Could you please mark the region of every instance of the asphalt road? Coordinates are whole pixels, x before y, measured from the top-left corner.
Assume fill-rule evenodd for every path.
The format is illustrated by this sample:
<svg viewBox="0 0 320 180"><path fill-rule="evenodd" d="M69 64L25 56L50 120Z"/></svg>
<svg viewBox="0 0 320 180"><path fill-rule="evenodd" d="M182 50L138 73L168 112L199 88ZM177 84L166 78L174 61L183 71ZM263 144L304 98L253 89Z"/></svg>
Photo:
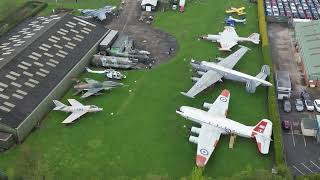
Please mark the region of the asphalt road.
<svg viewBox="0 0 320 180"><path fill-rule="evenodd" d="M289 120L291 129L288 131L282 131L282 136L284 147L286 162L293 174L297 176L320 172L320 144L317 144L315 137L306 137L302 135L300 125L302 118L314 118L320 113L316 112L307 112L305 109L304 112L296 112L294 105L294 99L299 98L299 93L301 89L305 89L315 98L320 96L320 92L315 89L306 87L302 78L302 74L297 62L298 55L294 48L293 37L293 29L288 28L286 24L277 24L273 23L268 25L268 34L271 47L272 57L275 71L280 70L284 70L289 71L293 92L290 100L292 105L292 112L288 113L284 112L282 101L278 101L279 105L279 111L281 120Z"/></svg>

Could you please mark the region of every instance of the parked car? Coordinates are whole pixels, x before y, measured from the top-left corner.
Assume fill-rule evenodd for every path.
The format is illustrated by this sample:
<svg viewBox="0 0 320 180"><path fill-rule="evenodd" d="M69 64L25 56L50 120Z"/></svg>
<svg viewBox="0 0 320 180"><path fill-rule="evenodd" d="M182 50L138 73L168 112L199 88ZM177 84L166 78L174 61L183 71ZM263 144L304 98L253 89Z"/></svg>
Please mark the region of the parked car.
<svg viewBox="0 0 320 180"><path fill-rule="evenodd" d="M289 113L290 111L291 113L291 104L289 100L290 99L284 99L283 102L284 111Z"/></svg>
<svg viewBox="0 0 320 180"><path fill-rule="evenodd" d="M282 125L282 129L285 130L290 130L290 122L287 120L282 120L281 125Z"/></svg>
<svg viewBox="0 0 320 180"><path fill-rule="evenodd" d="M304 110L304 108L303 101L300 99L296 99L295 102L295 107L298 112L300 112Z"/></svg>
<svg viewBox="0 0 320 180"><path fill-rule="evenodd" d="M304 91L302 91L301 94L301 96L303 100L307 110L310 111L314 111L314 106L312 100L311 102L311 98L308 92Z"/></svg>
<svg viewBox="0 0 320 180"><path fill-rule="evenodd" d="M314 102L314 108L315 106L316 111L320 112L320 99L315 99Z"/></svg>

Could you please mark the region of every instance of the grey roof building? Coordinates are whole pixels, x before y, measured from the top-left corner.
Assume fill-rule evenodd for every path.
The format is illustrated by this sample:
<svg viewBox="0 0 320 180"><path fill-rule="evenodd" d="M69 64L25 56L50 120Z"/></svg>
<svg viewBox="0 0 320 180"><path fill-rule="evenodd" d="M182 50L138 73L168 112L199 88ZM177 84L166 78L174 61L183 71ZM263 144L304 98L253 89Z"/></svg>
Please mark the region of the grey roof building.
<svg viewBox="0 0 320 180"><path fill-rule="evenodd" d="M52 104L52 100L59 98L68 90L71 84L70 77L77 76L84 68L88 63L93 54L97 52L98 44L109 31L109 30L97 24L69 15L60 16L55 15L48 17L40 17L32 18L19 25L12 31L0 38L0 141L0 148L8 148L8 142L16 142L21 143L30 132L43 117L51 110Z"/></svg>

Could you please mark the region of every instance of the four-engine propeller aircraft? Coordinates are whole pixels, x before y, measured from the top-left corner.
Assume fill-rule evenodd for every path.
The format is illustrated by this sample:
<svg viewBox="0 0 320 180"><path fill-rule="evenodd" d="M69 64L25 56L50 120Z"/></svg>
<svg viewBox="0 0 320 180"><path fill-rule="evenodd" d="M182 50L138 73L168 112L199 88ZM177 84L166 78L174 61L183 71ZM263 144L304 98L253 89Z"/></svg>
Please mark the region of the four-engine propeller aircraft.
<svg viewBox="0 0 320 180"><path fill-rule="evenodd" d="M200 38L214 42L216 42L220 43L221 48L219 48L219 50L226 51L231 51L231 48L236 45L239 43L237 42L244 42L246 41L251 42L255 44L259 44L260 40L259 41L260 36L258 33L254 33L249 36L248 38L241 37L240 38L236 32L234 27L229 26L225 26L223 32L219 32L219 35L213 35L209 34L205 36L201 36Z"/></svg>
<svg viewBox="0 0 320 180"><path fill-rule="evenodd" d="M240 15L244 15L247 14L243 11L245 11L245 7L236 8L234 7L230 7L230 9L227 9L225 12L229 14L230 13L237 13L237 15L242 16Z"/></svg>
<svg viewBox="0 0 320 180"><path fill-rule="evenodd" d="M187 119L200 124L202 128L192 127L191 132L195 133L200 135L198 137L192 136L189 137L189 141L197 144L197 151L196 162L197 166L201 167L205 166L207 162L215 148L219 140L221 134L233 134L238 135L242 137L249 138L255 138L260 153L264 154L268 154L271 139L272 127L272 122L266 119L261 120L256 126L247 126L227 118L226 118L228 107L229 102L230 94L228 90L223 90L219 97L215 101L213 104L205 103L202 105L210 110L204 111L200 109L192 108L194 107L182 106L175 112Z"/></svg>
<svg viewBox="0 0 320 180"><path fill-rule="evenodd" d="M85 82L81 82L74 86L75 89L77 90L75 94L73 95L76 95L83 91L85 91L87 92L80 97L82 98L86 98L93 95L97 95L99 92L103 90L107 90L118 87L123 86L123 83L115 82L111 81L107 81L101 82L91 79L87 78L85 78Z"/></svg>
<svg viewBox="0 0 320 180"><path fill-rule="evenodd" d="M205 89L212 85L218 81L222 81L222 77L223 78L236 81L245 82L246 84L246 88L247 92L251 93L255 92L257 86L261 84L265 86L272 86L272 84L266 81L266 77L270 74L270 68L266 65L262 66L261 72L255 77L233 70L232 69L237 63L244 54L249 50L247 47L241 46L241 48L232 54L217 63L202 61L201 62L193 60L191 62L192 67L197 70L197 73L203 77L200 78L196 77L192 77L192 80L196 81L192 88L187 92L181 92L182 94L192 98L199 93Z"/></svg>
<svg viewBox="0 0 320 180"><path fill-rule="evenodd" d="M68 106L64 104L57 100L53 100L53 101L56 106L53 110L57 110L67 112L71 112L72 114L65 119L62 123L67 124L72 123L77 119L88 112L98 112L103 110L103 108L100 108L94 105L84 105L74 99L68 99L68 103L69 102L71 106Z"/></svg>

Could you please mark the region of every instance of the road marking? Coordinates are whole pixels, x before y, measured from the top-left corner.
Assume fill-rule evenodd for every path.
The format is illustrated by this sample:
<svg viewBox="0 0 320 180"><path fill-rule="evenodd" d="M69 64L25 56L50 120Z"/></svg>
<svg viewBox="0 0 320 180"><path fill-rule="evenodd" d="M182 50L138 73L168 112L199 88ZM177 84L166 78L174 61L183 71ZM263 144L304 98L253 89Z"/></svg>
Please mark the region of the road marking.
<svg viewBox="0 0 320 180"><path fill-rule="evenodd" d="M294 137L293 132L292 122L290 122L291 129L291 133L294 147L295 147L295 141Z"/></svg>
<svg viewBox="0 0 320 180"><path fill-rule="evenodd" d="M314 165L319 169L320 169L320 167L311 160L309 161Z"/></svg>
<svg viewBox="0 0 320 180"><path fill-rule="evenodd" d="M306 148L306 143L305 136L303 136L305 146Z"/></svg>
<svg viewBox="0 0 320 180"><path fill-rule="evenodd" d="M295 169L300 173L303 175L306 175L298 169L298 168L293 165L292 165L294 169Z"/></svg>
<svg viewBox="0 0 320 180"><path fill-rule="evenodd" d="M313 173L313 171L307 167L307 166L302 163L301 162L302 165L312 173Z"/></svg>

